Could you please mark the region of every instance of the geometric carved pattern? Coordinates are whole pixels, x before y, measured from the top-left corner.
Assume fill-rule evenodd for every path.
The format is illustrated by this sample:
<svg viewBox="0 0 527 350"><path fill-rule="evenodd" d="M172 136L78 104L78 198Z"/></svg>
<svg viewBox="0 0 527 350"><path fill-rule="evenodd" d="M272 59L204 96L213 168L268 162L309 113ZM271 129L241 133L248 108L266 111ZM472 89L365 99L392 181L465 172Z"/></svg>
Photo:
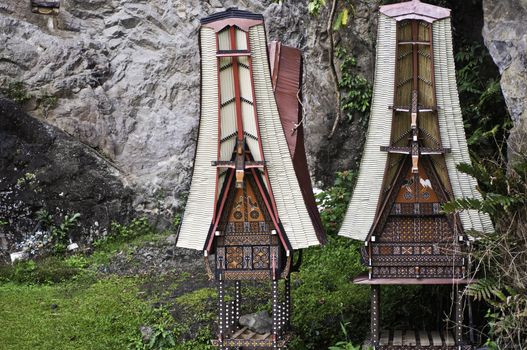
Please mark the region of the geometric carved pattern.
<svg viewBox="0 0 527 350"><path fill-rule="evenodd" d="M372 266L372 278L464 278L465 269L461 266L438 266L436 267L432 266L421 266L417 269L411 266L380 266L382 267Z"/></svg>
<svg viewBox="0 0 527 350"><path fill-rule="evenodd" d="M253 248L253 265L254 269L268 269L270 265L269 246L256 246L254 247Z"/></svg>
<svg viewBox="0 0 527 350"><path fill-rule="evenodd" d="M279 275L283 266L283 261L278 259L283 255L278 235L272 233L274 225L261 194L257 189L256 181L251 173L245 173L243 187L237 188L233 182L229 190L222 215L218 226L219 236L215 238L216 250L216 274L223 274L223 279L256 279L269 279L272 275L270 271L272 267L272 256L277 258L275 266Z"/></svg>
<svg viewBox="0 0 527 350"><path fill-rule="evenodd" d="M404 216L390 215L385 225L383 230L378 239L382 242L441 242L453 240L453 233L449 223L445 215L437 216Z"/></svg>
<svg viewBox="0 0 527 350"><path fill-rule="evenodd" d="M426 216L441 215L441 203L396 203L392 206L392 210L390 215L400 215L404 216L409 215L415 215Z"/></svg>
<svg viewBox="0 0 527 350"><path fill-rule="evenodd" d="M242 247L230 246L226 247L226 252L227 268L230 269L242 269L243 267L243 249Z"/></svg>

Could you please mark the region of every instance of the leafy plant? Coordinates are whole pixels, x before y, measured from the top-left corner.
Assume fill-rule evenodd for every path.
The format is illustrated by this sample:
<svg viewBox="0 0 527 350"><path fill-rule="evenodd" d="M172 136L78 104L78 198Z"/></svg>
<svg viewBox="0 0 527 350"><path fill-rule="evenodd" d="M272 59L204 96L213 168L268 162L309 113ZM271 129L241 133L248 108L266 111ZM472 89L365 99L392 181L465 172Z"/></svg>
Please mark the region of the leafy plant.
<svg viewBox="0 0 527 350"><path fill-rule="evenodd" d="M312 15L318 15L323 7L325 7L326 3L326 1L324 0L310 0L308 3L308 12Z"/></svg>
<svg viewBox="0 0 527 350"><path fill-rule="evenodd" d="M51 215L46 209L42 208L36 212L37 218L39 221L40 222L47 228L51 227L53 223L53 219Z"/></svg>
<svg viewBox="0 0 527 350"><path fill-rule="evenodd" d="M290 349L320 349L336 343L339 339L339 329L335 329L334 325L339 323L348 324L354 331L352 341L360 342L368 330L368 288L349 283L356 275L363 271L360 255L361 244L342 237L335 236L344 217L352 191L355 179L355 173L350 171L338 172L337 177L333 186L315 196L321 213L322 221L326 231L329 235L327 243L321 247L312 247L304 251L303 262L299 272L293 275L293 284L297 286L292 292L293 307L294 311L292 323L300 336L291 344Z"/></svg>
<svg viewBox="0 0 527 350"><path fill-rule="evenodd" d="M498 143L504 143L509 130L512 126L506 107L499 81L499 75L487 50L479 42L469 43L464 42L455 55L457 81L465 127L468 137L468 145L481 156L493 157L502 151Z"/></svg>
<svg viewBox="0 0 527 350"><path fill-rule="evenodd" d="M165 325L159 324L154 327L155 328L151 338L146 348L150 350L150 349L155 350L161 350L176 346L175 337L173 331L167 329Z"/></svg>
<svg viewBox="0 0 527 350"><path fill-rule="evenodd" d="M133 219L128 225L124 225L116 222L112 222L110 226L109 234L93 243L94 247L100 247L103 245L116 242L123 242L131 240L137 237L149 234L153 232L153 229L149 222L147 218L143 217Z"/></svg>
<svg viewBox="0 0 527 350"><path fill-rule="evenodd" d="M47 117L49 111L57 107L58 103L58 97L56 96L45 93L38 98L37 101L42 109L44 116Z"/></svg>
<svg viewBox="0 0 527 350"><path fill-rule="evenodd" d="M17 179L17 186L20 187L24 186L26 184L30 186L32 186L36 181L36 175L33 173L27 172L21 177Z"/></svg>
<svg viewBox="0 0 527 350"><path fill-rule="evenodd" d="M51 236L55 253L60 253L64 252L68 243L69 235L70 230L77 225L77 222L80 217L80 213L75 213L72 215L65 215L63 222L58 225L60 226L53 226L51 229Z"/></svg>
<svg viewBox="0 0 527 350"><path fill-rule="evenodd" d="M346 328L347 324L340 323L341 330L346 340L337 342L334 346L330 346L327 350L360 350L361 348L360 346L356 346L350 341L349 340L348 332Z"/></svg>
<svg viewBox="0 0 527 350"><path fill-rule="evenodd" d="M347 207L352 193L356 178L356 173L352 171L344 171L342 172L337 172L336 180L333 186L325 191L316 194L316 201L320 211L321 218L325 226L326 232L329 234L336 234L347 210Z"/></svg>
<svg viewBox="0 0 527 350"><path fill-rule="evenodd" d="M339 83L339 88L342 90L341 95L341 107L343 112L345 113L349 120L353 119L353 114L359 112L366 115L369 111L373 92L372 87L369 81L361 75L353 72L356 70L357 63L355 58L347 53L345 49L337 47L336 51L336 55L342 62L340 66L341 76Z"/></svg>
<svg viewBox="0 0 527 350"><path fill-rule="evenodd" d="M527 271L525 267L527 263L527 162L519 162L507 165L493 160L482 163L474 160L474 165L460 165L458 169L474 176L480 181L482 199L461 199L444 205L444 211L453 212L468 210L477 210L487 213L494 219L495 229L494 233L471 232L479 239L472 254L473 259L477 262L477 273L486 276L467 288L467 293L476 299L485 301L489 307L486 317L488 322L490 339L488 343L499 348L527 348Z"/></svg>

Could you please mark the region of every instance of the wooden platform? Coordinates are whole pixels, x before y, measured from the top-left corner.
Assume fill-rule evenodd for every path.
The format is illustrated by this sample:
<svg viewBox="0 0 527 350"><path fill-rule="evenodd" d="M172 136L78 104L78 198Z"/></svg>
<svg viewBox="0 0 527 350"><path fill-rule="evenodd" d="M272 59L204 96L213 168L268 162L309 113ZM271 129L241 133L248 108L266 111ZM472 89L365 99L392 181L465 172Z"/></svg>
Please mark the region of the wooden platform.
<svg viewBox="0 0 527 350"><path fill-rule="evenodd" d="M269 348L273 347L273 337L271 333L259 334L250 330L246 327L242 327L227 335L223 342L225 347L241 347L260 348ZM279 339L276 343L279 348L284 347L287 343L287 337L283 339ZM211 343L215 346L219 346L221 342L217 339L213 339Z"/></svg>
<svg viewBox="0 0 527 350"><path fill-rule="evenodd" d="M432 348L453 349L457 349L455 342L454 334L451 332L428 331L402 330L382 330L380 336L380 342L378 349L388 350L391 349L419 349ZM462 349L471 349L471 346L463 346Z"/></svg>

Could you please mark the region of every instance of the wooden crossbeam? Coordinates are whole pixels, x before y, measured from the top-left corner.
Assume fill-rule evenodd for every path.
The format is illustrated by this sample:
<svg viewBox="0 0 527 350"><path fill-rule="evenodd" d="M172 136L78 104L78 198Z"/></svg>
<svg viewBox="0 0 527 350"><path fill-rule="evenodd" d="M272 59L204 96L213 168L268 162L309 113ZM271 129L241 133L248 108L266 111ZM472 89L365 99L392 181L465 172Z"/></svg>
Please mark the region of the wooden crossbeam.
<svg viewBox="0 0 527 350"><path fill-rule="evenodd" d="M424 331L418 331L419 335L420 345L423 346L430 346L430 341L429 337L428 332Z"/></svg>
<svg viewBox="0 0 527 350"><path fill-rule="evenodd" d="M381 146L380 149L381 151L396 154L411 154L412 152L412 148L410 147L390 146ZM423 147L419 147L419 154L422 155L435 155L448 153L452 152L450 148L435 148Z"/></svg>
<svg viewBox="0 0 527 350"><path fill-rule="evenodd" d="M444 336L446 345L449 346L454 346L455 344L455 339L450 331L445 331Z"/></svg>
<svg viewBox="0 0 527 350"><path fill-rule="evenodd" d="M403 341L403 346L413 346L417 345L416 333L412 330L407 330L404 332Z"/></svg>
<svg viewBox="0 0 527 350"><path fill-rule="evenodd" d="M432 331L431 333L432 339L431 346L443 346L443 342L440 333L437 331Z"/></svg>
<svg viewBox="0 0 527 350"><path fill-rule="evenodd" d="M380 340L380 344L378 345L389 345L390 333L390 331L386 330L382 330L381 333Z"/></svg>
<svg viewBox="0 0 527 350"><path fill-rule="evenodd" d="M394 330L393 334L393 338L392 345L395 346L401 346L403 345L402 332L401 330Z"/></svg>
<svg viewBox="0 0 527 350"><path fill-rule="evenodd" d="M232 339L236 339L238 337L247 330L247 327L246 326L242 328L235 332L231 337Z"/></svg>
<svg viewBox="0 0 527 350"><path fill-rule="evenodd" d="M429 112L433 112L438 110L438 106L417 106L417 111L422 113ZM408 113L411 112L411 106L391 106L387 107L391 110L395 110L397 112L404 112Z"/></svg>
<svg viewBox="0 0 527 350"><path fill-rule="evenodd" d="M247 56L251 56L251 52L247 50L218 50L216 54L216 57L234 57Z"/></svg>
<svg viewBox="0 0 527 350"><path fill-rule="evenodd" d="M256 334L253 338L257 340L263 340L269 338L271 335L271 333L267 332L269 333L261 334Z"/></svg>
<svg viewBox="0 0 527 350"><path fill-rule="evenodd" d="M221 161L212 161L211 164L212 166L226 168L235 168L236 163L233 161L223 161L219 160ZM255 168L262 168L266 165L266 161L246 161L245 163L245 167L246 169Z"/></svg>
<svg viewBox="0 0 527 350"><path fill-rule="evenodd" d="M431 43L427 41L401 41L397 43L400 45L430 45Z"/></svg>

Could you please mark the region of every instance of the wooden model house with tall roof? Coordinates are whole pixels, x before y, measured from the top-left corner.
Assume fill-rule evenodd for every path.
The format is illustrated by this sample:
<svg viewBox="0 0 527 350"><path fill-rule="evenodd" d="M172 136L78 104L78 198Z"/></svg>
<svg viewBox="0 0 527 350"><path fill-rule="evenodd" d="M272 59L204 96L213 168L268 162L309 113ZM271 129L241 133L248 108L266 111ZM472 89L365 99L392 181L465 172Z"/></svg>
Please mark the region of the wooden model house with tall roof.
<svg viewBox="0 0 527 350"><path fill-rule="evenodd" d="M320 244L323 239L322 225L314 201L303 145L302 129L297 126L301 113L297 96L300 88L301 58L299 51L274 43L271 47L272 58L270 65L263 16L235 9L230 9L202 19L200 33L201 67L201 114L191 187L177 243L179 247L203 250L207 272L217 280L219 303L219 336L213 343L221 349L244 348L283 348L287 342L286 331L290 316L290 289L289 278L294 250ZM273 331L265 334L259 334L239 325L241 294L241 281L249 280L272 281ZM234 301L226 302L226 283L234 283ZM285 295L281 298L278 292L279 279L285 279Z"/></svg>
<svg viewBox="0 0 527 350"><path fill-rule="evenodd" d="M462 285L469 283L469 262L465 253L470 243L470 230L489 232L493 230L489 216L475 211L465 211L455 214L442 213L442 204L458 198L480 198L475 179L457 170L456 165L463 162L470 163L456 83L451 30L450 10L415 0L380 7L374 91L368 132L358 180L339 235L365 241L363 257L369 272L355 279L354 283L371 285L371 340L375 349L444 349L471 348L464 335ZM454 287L455 325L452 332L445 328L440 330L381 331L379 298L381 284L413 284L450 285Z"/></svg>

